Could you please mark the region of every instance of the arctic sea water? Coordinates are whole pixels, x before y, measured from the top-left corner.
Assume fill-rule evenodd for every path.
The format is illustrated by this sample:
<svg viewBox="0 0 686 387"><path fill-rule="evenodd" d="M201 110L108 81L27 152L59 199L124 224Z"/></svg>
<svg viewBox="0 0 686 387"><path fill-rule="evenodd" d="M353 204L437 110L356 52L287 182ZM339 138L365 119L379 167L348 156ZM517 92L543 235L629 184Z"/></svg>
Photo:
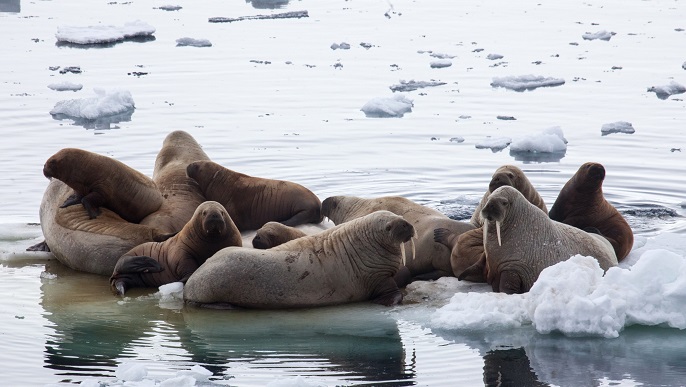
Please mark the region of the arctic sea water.
<svg viewBox="0 0 686 387"><path fill-rule="evenodd" d="M686 5L675 1L499 1L465 2L259 0L158 3L131 1L18 1L0 1L0 86L0 117L3 123L0 166L0 324L2 385L169 386L216 385L560 385L682 385L686 377L686 231L685 212L686 93ZM42 175L43 162L62 147L78 147L113 157L149 175L165 135L179 129L191 133L214 161L242 173L303 183L322 199L332 195L401 195L460 219L469 218L496 168L506 163L520 166L551 207L560 188L584 161L598 161L606 167L605 195L629 221L637 240L628 258L604 275L592 258L578 256L546 270L529 294L512 296L490 293L487 286L448 278L408 285L404 305L388 308L364 303L337 307L281 311L208 311L185 307L179 298L181 284L133 292L126 299L112 296L106 278L68 270L48 254L25 252L26 247L42 240L38 210L47 181Z"/></svg>

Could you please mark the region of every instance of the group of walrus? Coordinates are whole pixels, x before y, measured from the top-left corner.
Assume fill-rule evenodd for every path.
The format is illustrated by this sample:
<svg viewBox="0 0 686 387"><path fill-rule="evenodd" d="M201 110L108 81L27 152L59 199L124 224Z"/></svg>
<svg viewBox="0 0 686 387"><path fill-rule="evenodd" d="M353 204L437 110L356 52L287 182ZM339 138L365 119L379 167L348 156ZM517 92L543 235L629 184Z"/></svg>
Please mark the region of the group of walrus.
<svg viewBox="0 0 686 387"><path fill-rule="evenodd" d="M369 300L384 305L395 305L403 300L402 287L415 280L430 280L445 276L490 284L495 292L527 293L543 269L578 254L595 257L604 271L627 256L633 245L633 233L627 222L603 196L604 166L586 162L564 186L550 211L522 170L509 164L496 169L488 188L469 222L456 221L436 210L399 196L372 198L333 196L321 201L313 192L294 182L248 176L213 162L188 132L175 131L166 136L155 162L152 178L112 158L76 148L63 148L45 162L43 173L50 180L40 207L40 219L45 241L28 249L51 251L60 262L77 270L108 276L113 293L123 295L133 287L155 287L174 282L184 282L183 299L189 304L214 308L289 308L331 305ZM326 216L336 226L313 232L295 226L321 223ZM256 230L252 247L243 247L241 232Z"/></svg>

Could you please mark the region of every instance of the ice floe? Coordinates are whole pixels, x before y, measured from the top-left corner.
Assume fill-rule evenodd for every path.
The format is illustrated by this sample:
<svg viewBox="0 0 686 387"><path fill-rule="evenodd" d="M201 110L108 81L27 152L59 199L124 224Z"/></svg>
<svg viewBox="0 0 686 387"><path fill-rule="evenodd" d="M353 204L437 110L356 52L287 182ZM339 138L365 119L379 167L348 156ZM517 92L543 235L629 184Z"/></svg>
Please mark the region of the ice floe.
<svg viewBox="0 0 686 387"><path fill-rule="evenodd" d="M482 288L476 292L457 292L448 304L438 309L431 315L429 325L433 328L452 330L477 330L507 329L532 324L539 333L560 332L569 336L590 336L617 337L624 328L631 325L661 325L686 330L686 258L683 254L683 239L675 234L663 234L649 239L637 240L636 247L620 265L609 269L604 275L595 258L577 255L544 270L528 293L518 295L484 292ZM445 283L439 288L434 287L433 291L454 291L454 287ZM452 278L443 282L458 280Z"/></svg>
<svg viewBox="0 0 686 387"><path fill-rule="evenodd" d="M665 85L659 86L652 86L647 89L648 92L655 92L657 97L660 99L666 99L670 96L676 94L681 94L686 92L686 87L679 83L674 81L669 82L671 83Z"/></svg>
<svg viewBox="0 0 686 387"><path fill-rule="evenodd" d="M499 54L491 53L492 54L488 54L486 58L490 60L496 60L504 58L504 56Z"/></svg>
<svg viewBox="0 0 686 387"><path fill-rule="evenodd" d="M176 5L163 5L155 8L158 9L168 11L176 11L182 9L182 6Z"/></svg>
<svg viewBox="0 0 686 387"><path fill-rule="evenodd" d="M565 79L532 75L524 75L520 76L515 76L497 77L493 78L491 85L493 87L501 87L520 92L527 90L533 90L540 87L551 87L563 85L565 83Z"/></svg>
<svg viewBox="0 0 686 387"><path fill-rule="evenodd" d="M341 49L344 50L349 50L351 47L350 43L342 42L340 44L338 43L334 43L329 47L333 50Z"/></svg>
<svg viewBox="0 0 686 387"><path fill-rule="evenodd" d="M208 19L208 22L213 23L228 23L247 20L254 20L277 19L302 18L309 17L308 11L292 11L290 12L278 13L266 15L255 15L238 17L234 18L222 17L212 17Z"/></svg>
<svg viewBox="0 0 686 387"><path fill-rule="evenodd" d="M63 81L65 82L53 83L49 84L47 87L53 90L58 91L78 91L82 89L84 85L67 81Z"/></svg>
<svg viewBox="0 0 686 387"><path fill-rule="evenodd" d="M440 59L442 60L431 61L430 63L430 67L433 68L444 68L452 66L452 61L451 61L447 59Z"/></svg>
<svg viewBox="0 0 686 387"><path fill-rule="evenodd" d="M362 106L361 111L363 111L367 117L381 118L396 117L403 117L405 113L408 113L412 111L413 101L402 94L398 94L391 97L378 97L370 100Z"/></svg>
<svg viewBox="0 0 686 387"><path fill-rule="evenodd" d="M475 143L475 147L478 149L491 149L494 153L502 150L506 148L513 140L509 137L488 137L484 139Z"/></svg>
<svg viewBox="0 0 686 387"><path fill-rule="evenodd" d="M399 80L401 81L397 84L390 86L390 89L394 92L405 92L412 91L416 90L420 88L432 87L444 85L447 83L445 82L437 81L433 80L427 81L421 81L409 80L411 81Z"/></svg>
<svg viewBox="0 0 686 387"><path fill-rule="evenodd" d="M89 98L74 99L59 101L50 112L51 116L61 114L69 117L93 120L103 117L121 114L128 111L132 111L135 107L134 101L130 92L126 90L115 90L109 91L99 88L94 89L96 96Z"/></svg>
<svg viewBox="0 0 686 387"><path fill-rule="evenodd" d="M631 134L635 133L635 129L633 127L631 123L624 121L619 121L611 123L603 124L601 128L601 134L604 136L609 134L618 133L624 133Z"/></svg>
<svg viewBox="0 0 686 387"><path fill-rule="evenodd" d="M121 26L105 25L83 26L71 26L59 27L56 34L57 41L81 45L94 44L100 44L117 42L138 37L149 37L155 33L155 28L149 24L139 20L126 23Z"/></svg>
<svg viewBox="0 0 686 387"><path fill-rule="evenodd" d="M197 39L188 37L184 37L176 40L176 45L178 46L182 46L205 47L210 47L213 45L212 44L209 40L205 39Z"/></svg>
<svg viewBox="0 0 686 387"><path fill-rule="evenodd" d="M513 152L551 153L565 152L567 148L567 141L563 134L562 129L558 126L554 126L537 133L527 135L514 139L510 145L510 150Z"/></svg>
<svg viewBox="0 0 686 387"><path fill-rule="evenodd" d="M599 40L608 41L617 33L604 30L603 30L593 33L587 32L582 35L583 40Z"/></svg>

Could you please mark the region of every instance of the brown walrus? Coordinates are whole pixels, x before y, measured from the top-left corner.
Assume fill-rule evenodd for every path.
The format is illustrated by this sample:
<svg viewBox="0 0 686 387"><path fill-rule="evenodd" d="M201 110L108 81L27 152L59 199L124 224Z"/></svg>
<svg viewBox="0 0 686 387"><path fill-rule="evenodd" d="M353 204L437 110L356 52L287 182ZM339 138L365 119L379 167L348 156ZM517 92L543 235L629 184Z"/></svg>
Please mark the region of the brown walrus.
<svg viewBox="0 0 686 387"><path fill-rule="evenodd" d="M72 188L75 192L61 206L66 207L81 203L92 220L100 214L100 207L105 207L115 212L125 220L134 223L138 223L149 214L159 209L162 204L162 196L152 179L121 162L112 158L84 150L73 148L64 148L49 158L44 165L43 172L46 177L59 179Z"/></svg>
<svg viewBox="0 0 686 387"><path fill-rule="evenodd" d="M299 238L267 250L260 250L249 248L231 247L221 250L205 262L188 280L184 288L184 299L190 303L209 307L290 308L332 305L370 300L383 305L393 305L401 302L403 296L393 278L402 262L402 243L408 241L415 233L411 224L399 216L387 211L380 211L334 227L317 234Z"/></svg>
<svg viewBox="0 0 686 387"><path fill-rule="evenodd" d="M193 215L197 206L206 200L195 180L187 176L186 169L191 162L210 159L194 138L187 132L178 130L172 132L167 135L156 158L153 174L153 180L162 194L163 200L160 208L143 219L140 223L154 227L164 232L172 234L180 231Z"/></svg>
<svg viewBox="0 0 686 387"><path fill-rule="evenodd" d="M111 275L118 259L125 253L134 247L143 243L156 240L164 240L163 236L156 230L148 226L128 222L112 211L106 208L101 208L101 214L93 220L82 206L59 207L73 193L73 189L58 179L52 179L46 188L39 210L40 222L45 241L49 249L61 263L73 269L106 276Z"/></svg>
<svg viewBox="0 0 686 387"><path fill-rule="evenodd" d="M606 174L605 169L600 163L588 162L581 166L578 170L563 187L551 209L549 215L551 219L585 230L597 230L603 236L609 240L613 247L617 256L620 261L628 255L632 248L634 237L630 226L617 209L606 200L603 194L602 185Z"/></svg>
<svg viewBox="0 0 686 387"><path fill-rule="evenodd" d="M450 262L453 274L458 277L468 268L483 258L483 232L481 228L484 222L480 215L481 210L491 193L498 188L505 185L515 187L531 203L547 214L547 208L542 198L521 169L513 165L503 165L496 170L492 176L488 189L472 215L470 222L477 228L460 234L455 233L445 229L435 229L434 234L436 242L443 244L451 250ZM470 276L462 276L463 279L475 282L486 282L486 273L471 272Z"/></svg>
<svg viewBox="0 0 686 387"><path fill-rule="evenodd" d="M222 205L213 201L206 201L197 207L192 218L182 229L179 233L163 242L147 242L135 247L123 255L118 261L110 278L111 289L120 295L124 295L127 290L134 287L156 287L173 282L185 282L195 270L199 267L212 255L225 247L242 245L240 233Z"/></svg>
<svg viewBox="0 0 686 387"><path fill-rule="evenodd" d="M413 225L417 233L417 242L414 251L407 251L406 269L401 269L397 281L401 287L414 280L424 280L435 279L445 276L453 276L450 259L450 250L445 246L434 241L434 228L445 228L458 235L474 228L471 224L453 220L436 210L419 204L400 196L389 196L369 199L352 196L334 196L325 199L322 205L322 213L337 225L379 210L386 210L401 216ZM402 277L404 275L411 278Z"/></svg>
<svg viewBox="0 0 686 387"><path fill-rule="evenodd" d="M257 230L252 242L253 247L259 249L268 249L307 235L305 232L294 227L284 225L278 222L270 221Z"/></svg>
<svg viewBox="0 0 686 387"><path fill-rule="evenodd" d="M493 291L511 294L528 292L542 270L559 262L564 261L577 254L593 257L598 260L601 268L606 271L611 267L617 265L617 258L609 241L600 235L590 233L551 219L537 207L532 204L515 188L508 186L503 186L492 192L481 211L481 215L484 220L484 258L461 274L468 275L471 271L484 272L483 266L487 266L487 282L492 285Z"/></svg>
<svg viewBox="0 0 686 387"><path fill-rule="evenodd" d="M323 218L321 212L321 203L318 197L308 189L297 183L286 181L254 177L231 170L211 161L197 161L190 164L187 169L187 175L197 181L206 199L216 201L223 204L239 230L243 231L260 229L268 221L275 221L291 226L307 223L320 223Z"/></svg>

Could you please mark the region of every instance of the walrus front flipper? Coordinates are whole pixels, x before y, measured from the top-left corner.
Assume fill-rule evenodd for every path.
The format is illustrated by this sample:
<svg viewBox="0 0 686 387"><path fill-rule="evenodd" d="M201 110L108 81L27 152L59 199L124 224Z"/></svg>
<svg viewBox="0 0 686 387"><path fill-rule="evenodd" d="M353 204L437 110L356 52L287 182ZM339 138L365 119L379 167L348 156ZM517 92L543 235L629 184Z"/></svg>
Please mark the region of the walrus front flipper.
<svg viewBox="0 0 686 387"><path fill-rule="evenodd" d="M61 208L65 208L73 205L80 204L83 197L77 193L75 191L73 194L68 197L60 207Z"/></svg>
<svg viewBox="0 0 686 387"><path fill-rule="evenodd" d="M298 225L309 223L319 223L323 220L323 216L320 207L313 207L311 208L307 208L300 211L295 214L290 218L286 220L279 222L287 226L294 227Z"/></svg>
<svg viewBox="0 0 686 387"><path fill-rule="evenodd" d="M522 282L521 277L516 272L507 270L500 273L499 287L498 291L508 294L520 294L525 292Z"/></svg>
<svg viewBox="0 0 686 387"><path fill-rule="evenodd" d="M104 201L103 197L98 193L92 192L81 198L81 202L89 215L90 219L95 219L101 212L99 207L103 205Z"/></svg>
<svg viewBox="0 0 686 387"><path fill-rule="evenodd" d="M379 287L375 293L371 298L371 301L375 303L387 306L391 306L400 304L403 300L403 296L394 279L392 278L387 278Z"/></svg>
<svg viewBox="0 0 686 387"><path fill-rule="evenodd" d="M469 277L485 277L484 274L486 266L486 258L485 253L477 262L470 266L458 275L458 280L468 280Z"/></svg>
<svg viewBox="0 0 686 387"><path fill-rule="evenodd" d="M26 251L38 251L49 252L51 251L45 240L41 242L31 246L26 249Z"/></svg>
<svg viewBox="0 0 686 387"><path fill-rule="evenodd" d="M161 233L153 235L153 241L156 242L163 242L178 234L180 232L176 231L178 232L170 233Z"/></svg>
<svg viewBox="0 0 686 387"><path fill-rule="evenodd" d="M412 282L413 278L411 273L407 267L403 265L395 275L393 278L399 288L403 288L407 286L408 284Z"/></svg>
<svg viewBox="0 0 686 387"><path fill-rule="evenodd" d="M164 270L158 261L148 256L123 256L118 261L115 267L113 276L124 274L141 273L149 273L160 272Z"/></svg>
<svg viewBox="0 0 686 387"><path fill-rule="evenodd" d="M412 278L413 281L417 280L421 280L425 281L430 280L436 280L442 277L451 276L452 276L452 273L449 273L443 270L438 269L433 271L417 275Z"/></svg>

